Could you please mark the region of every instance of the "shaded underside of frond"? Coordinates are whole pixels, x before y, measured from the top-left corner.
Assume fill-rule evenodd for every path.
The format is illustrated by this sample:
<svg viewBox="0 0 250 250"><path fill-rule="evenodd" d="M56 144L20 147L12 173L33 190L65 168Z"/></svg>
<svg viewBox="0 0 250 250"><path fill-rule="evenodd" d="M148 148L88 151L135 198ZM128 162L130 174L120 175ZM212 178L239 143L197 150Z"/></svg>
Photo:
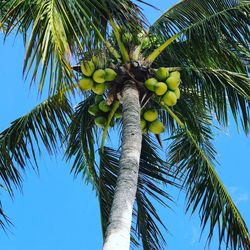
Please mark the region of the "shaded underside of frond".
<svg viewBox="0 0 250 250"><path fill-rule="evenodd" d="M78 104L73 113L71 117L71 122L68 128L68 132L66 140L67 144L65 155L67 161L73 159L73 164L71 170L76 177L78 174L82 174L83 179L87 182L91 182L94 188L98 188L98 172L96 168L95 151L96 136L97 130L94 121L94 117L89 114L88 109L90 105L95 104L94 95L90 95L83 101Z"/></svg>
<svg viewBox="0 0 250 250"><path fill-rule="evenodd" d="M30 165L36 168L37 164L37 158L41 151L42 144L46 148L49 153L57 152L57 150L63 142L68 124L68 118L71 113L71 108L65 96L61 96L57 95L48 99L37 106L27 114L17 119L11 123L10 127L0 133L0 185L12 195L13 195L13 186L16 187L21 188L22 182L22 175L28 165Z"/></svg>
<svg viewBox="0 0 250 250"><path fill-rule="evenodd" d="M249 1L239 0L223 0L219 1L213 0L202 1L196 0L184 0L175 5L164 13L151 27L151 31L156 33L164 39L171 37L178 33L182 34L179 39L183 41L191 41L198 49L199 45L207 50L219 46L220 41L219 37L223 37L231 46L236 46L240 43L245 48L249 46L249 28L250 20L249 22L250 5Z"/></svg>

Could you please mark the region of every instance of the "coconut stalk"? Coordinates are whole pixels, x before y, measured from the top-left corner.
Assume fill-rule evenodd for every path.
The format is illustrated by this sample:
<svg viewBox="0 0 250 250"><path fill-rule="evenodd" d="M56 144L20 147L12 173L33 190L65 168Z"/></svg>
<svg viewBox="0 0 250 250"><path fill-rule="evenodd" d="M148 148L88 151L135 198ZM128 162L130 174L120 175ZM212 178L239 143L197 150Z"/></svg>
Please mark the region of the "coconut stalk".
<svg viewBox="0 0 250 250"><path fill-rule="evenodd" d="M118 175L114 196L105 237L104 241L103 250L129 250L130 246L130 234L132 219L133 204L134 204L137 188L140 156L141 152L142 134L140 126L140 111L141 109L139 99L139 92L134 82L127 81L122 91L122 96L121 100L123 107L122 148L120 162L120 169Z"/></svg>

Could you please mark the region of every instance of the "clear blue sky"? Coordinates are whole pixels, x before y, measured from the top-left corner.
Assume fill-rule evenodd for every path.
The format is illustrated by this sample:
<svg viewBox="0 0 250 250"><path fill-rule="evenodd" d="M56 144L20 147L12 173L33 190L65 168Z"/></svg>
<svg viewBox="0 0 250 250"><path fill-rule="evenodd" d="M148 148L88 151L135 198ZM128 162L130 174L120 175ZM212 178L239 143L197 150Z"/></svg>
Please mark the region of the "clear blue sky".
<svg viewBox="0 0 250 250"><path fill-rule="evenodd" d="M94 192L82 182L81 178L75 179L69 173L71 166L65 164L61 159L61 154L55 158L51 158L46 154L39 159L40 174L38 177L30 168L24 177L23 188L23 193L16 192L15 199L11 200L5 192L0 195L5 210L15 226L11 229L11 233L0 232L0 248L6 250L67 250L72 249L76 250L85 249L94 250L101 249L102 244L98 204ZM39 102L35 88L29 89L29 83L22 80L22 70L24 51L21 39L17 38L14 44L14 37L9 39L3 45L3 38L0 34L0 81L1 85L0 100L0 131L8 127L11 121L26 113ZM229 129L224 135L219 135L215 142L215 146L219 153L218 158L219 163L218 170L221 177L246 221L250 228L250 219L249 215L250 207L249 197L250 187L249 177L250 173L250 140L244 136L242 132L238 134L232 120ZM200 238L198 216L184 215L183 195L181 195L173 207L173 211L164 209L159 210L171 234L166 235L169 250L199 250L204 248L206 237ZM155 1L150 1L163 11L177 1ZM161 12L146 7L144 11L152 22ZM216 249L216 238L210 249Z"/></svg>

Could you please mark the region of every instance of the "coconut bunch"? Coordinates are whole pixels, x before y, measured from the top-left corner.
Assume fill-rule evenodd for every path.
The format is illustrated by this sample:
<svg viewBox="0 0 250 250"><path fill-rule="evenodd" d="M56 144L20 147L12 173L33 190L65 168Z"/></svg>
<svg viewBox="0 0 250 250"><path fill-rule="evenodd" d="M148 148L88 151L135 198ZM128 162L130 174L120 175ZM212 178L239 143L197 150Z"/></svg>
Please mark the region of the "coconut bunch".
<svg viewBox="0 0 250 250"><path fill-rule="evenodd" d="M140 33L134 34L128 32L124 32L122 36L122 41L125 45L126 47L130 47L132 44L138 46L140 45L141 47L141 49L146 49L150 47L151 42L149 36L144 32L146 31L141 31Z"/></svg>
<svg viewBox="0 0 250 250"><path fill-rule="evenodd" d="M155 78L150 78L145 81L145 87L152 92L157 96L161 97L161 102L166 105L169 106L174 106L177 102L177 101L180 97L180 91L179 87L180 83L180 72L178 71L169 72L168 68L162 67L161 67L155 71Z"/></svg>
<svg viewBox="0 0 250 250"><path fill-rule="evenodd" d="M95 98L95 102L93 105L89 106L88 111L91 115L95 117L95 121L94 119L96 125L101 128L105 127L107 124L109 114L112 108L112 105L108 105L106 101L103 97L104 96L96 95ZM119 109L118 110L114 115L110 123L110 127L113 127L115 123L116 119L120 119L122 116L122 115Z"/></svg>
<svg viewBox="0 0 250 250"><path fill-rule="evenodd" d="M165 130L165 128L163 124L159 119L158 121L158 113L156 109L148 109L142 113L142 115L140 123L143 133L150 132L157 135L163 133Z"/></svg>
<svg viewBox="0 0 250 250"><path fill-rule="evenodd" d="M99 67L98 61L96 57L93 57L92 60L88 61L83 61L81 65L81 70L83 74L83 78L78 83L80 88L84 91L88 91L92 90L95 94L100 95L102 95L108 87L107 83L112 81L116 78L117 74L113 69L109 68L105 68L103 69Z"/></svg>

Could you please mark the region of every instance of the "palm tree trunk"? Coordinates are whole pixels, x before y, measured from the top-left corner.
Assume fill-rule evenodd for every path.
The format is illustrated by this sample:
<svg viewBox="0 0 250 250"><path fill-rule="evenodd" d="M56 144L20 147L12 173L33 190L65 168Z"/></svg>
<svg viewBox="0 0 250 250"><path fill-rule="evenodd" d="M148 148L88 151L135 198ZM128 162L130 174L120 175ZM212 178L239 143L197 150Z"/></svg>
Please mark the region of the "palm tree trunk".
<svg viewBox="0 0 250 250"><path fill-rule="evenodd" d="M108 227L107 227L103 250L129 250L130 244L130 231L131 227L133 206L137 189L140 156L142 136L140 125L140 109L139 94L135 84L128 82L125 86L122 92L123 118L122 143L122 149L120 161L120 167L113 202L110 213Z"/></svg>

